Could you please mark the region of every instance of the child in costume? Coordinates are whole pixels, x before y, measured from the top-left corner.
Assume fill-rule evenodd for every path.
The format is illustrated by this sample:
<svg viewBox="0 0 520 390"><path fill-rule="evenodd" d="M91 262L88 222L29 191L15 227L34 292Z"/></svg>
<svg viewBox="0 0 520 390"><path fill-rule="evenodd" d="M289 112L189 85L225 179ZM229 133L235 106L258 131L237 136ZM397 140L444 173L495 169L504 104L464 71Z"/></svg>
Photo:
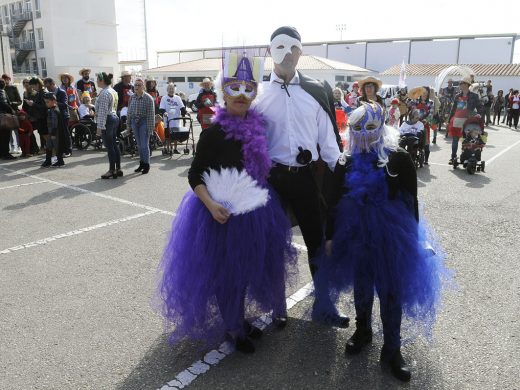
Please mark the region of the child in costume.
<svg viewBox="0 0 520 390"><path fill-rule="evenodd" d="M326 250L332 257L324 257L324 266L319 268L321 281L326 281L333 295L353 288L356 316L356 331L346 344L346 354L356 354L372 341L372 309L375 289L379 298L384 338L381 359L383 365L390 368L394 376L403 381L409 381L411 374L400 352L401 340L401 322L403 315L427 331L431 329L440 292L443 269L441 256L435 254L422 243L428 238L424 223L419 221L416 171L409 154L398 146L399 133L393 127L385 126L383 109L375 102L369 101L351 113L348 146L340 160L344 168L336 170L337 190L335 211L329 216L326 232L327 239Z"/></svg>
<svg viewBox="0 0 520 390"><path fill-rule="evenodd" d="M401 113L400 115L399 105L399 101L397 98L393 98L391 102L391 107L388 112L388 125L395 128L399 128L399 120Z"/></svg>
<svg viewBox="0 0 520 390"><path fill-rule="evenodd" d="M19 121L19 134L20 144L22 151L21 157L32 157L31 148L31 137L33 134L33 128L31 122L27 118L27 113L20 109L17 113Z"/></svg>
<svg viewBox="0 0 520 390"><path fill-rule="evenodd" d="M255 349L251 339L260 337L262 332L246 320L248 314L272 311L274 315L285 313L285 299L286 265L296 260L295 250L291 245L290 224L274 192L268 187L267 178L271 165L267 150L267 143L262 117L249 107L256 95L263 73L261 64L230 54L226 57L221 84L225 105L217 109L213 124L202 132L188 176L191 189L185 196L177 212L161 264L162 277L159 288L162 301L162 313L173 329L170 340L174 343L184 339L213 343L226 338L234 343L237 350L251 354Z"/></svg>

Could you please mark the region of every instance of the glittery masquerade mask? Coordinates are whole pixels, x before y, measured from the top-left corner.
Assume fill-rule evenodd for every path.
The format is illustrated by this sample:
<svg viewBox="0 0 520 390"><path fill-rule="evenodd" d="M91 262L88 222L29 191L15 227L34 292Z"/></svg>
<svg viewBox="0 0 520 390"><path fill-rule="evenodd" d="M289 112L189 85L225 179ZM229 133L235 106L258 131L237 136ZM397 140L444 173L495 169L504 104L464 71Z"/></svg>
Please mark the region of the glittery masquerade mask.
<svg viewBox="0 0 520 390"><path fill-rule="evenodd" d="M235 53L227 53L224 57L223 68L222 90L225 95L232 98L243 96L248 100L252 100L256 97L258 84L263 80L263 58L255 57L251 59L244 54L240 56Z"/></svg>
<svg viewBox="0 0 520 390"><path fill-rule="evenodd" d="M380 138L384 127L384 114L380 105L374 102L367 103L362 103L362 105L352 112L349 118L350 128L349 133L351 153L356 153L367 152L371 150L372 144L376 143Z"/></svg>
<svg viewBox="0 0 520 390"><path fill-rule="evenodd" d="M278 64L282 63L286 55L292 53L292 47L295 46L302 50L301 42L297 39L285 34L278 35L271 41L270 48L271 55L275 63Z"/></svg>

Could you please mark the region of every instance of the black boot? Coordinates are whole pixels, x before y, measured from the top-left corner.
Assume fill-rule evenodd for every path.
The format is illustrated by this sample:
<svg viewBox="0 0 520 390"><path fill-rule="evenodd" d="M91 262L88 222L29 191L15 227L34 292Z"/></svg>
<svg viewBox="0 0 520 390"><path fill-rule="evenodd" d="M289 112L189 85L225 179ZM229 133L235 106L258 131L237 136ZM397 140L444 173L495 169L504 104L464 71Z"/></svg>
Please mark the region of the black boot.
<svg viewBox="0 0 520 390"><path fill-rule="evenodd" d="M144 162L142 161L140 161L138 168L133 171L136 173L141 172L143 170L144 166Z"/></svg>
<svg viewBox="0 0 520 390"><path fill-rule="evenodd" d="M246 333L247 337L256 340L261 338L263 334L263 331L250 323L247 321L244 322L244 326Z"/></svg>
<svg viewBox="0 0 520 390"><path fill-rule="evenodd" d="M147 174L149 172L150 168L150 164L144 163L143 162L142 174Z"/></svg>
<svg viewBox="0 0 520 390"><path fill-rule="evenodd" d="M360 353L363 347L368 344L372 342L372 329L366 326L366 324L362 324L358 321L356 324L356 329L354 333L348 340L346 344L345 353L352 355Z"/></svg>
<svg viewBox="0 0 520 390"><path fill-rule="evenodd" d="M41 164L41 167L50 167L52 162L52 150L46 150L46 157L45 161Z"/></svg>
<svg viewBox="0 0 520 390"><path fill-rule="evenodd" d="M393 376L398 379L402 381L407 382L411 380L411 374L410 370L401 354L400 349L388 350L383 347L381 354L381 365L385 368L389 368Z"/></svg>

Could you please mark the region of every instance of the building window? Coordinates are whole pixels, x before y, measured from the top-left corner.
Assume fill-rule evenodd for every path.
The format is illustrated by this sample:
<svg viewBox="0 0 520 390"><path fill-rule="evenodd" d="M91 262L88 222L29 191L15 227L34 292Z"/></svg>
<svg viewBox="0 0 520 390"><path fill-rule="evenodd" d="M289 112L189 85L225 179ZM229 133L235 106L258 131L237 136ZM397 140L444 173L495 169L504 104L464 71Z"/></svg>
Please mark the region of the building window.
<svg viewBox="0 0 520 390"><path fill-rule="evenodd" d="M28 38L29 42L34 42L35 40L34 34L34 30L30 29L28 31Z"/></svg>
<svg viewBox="0 0 520 390"><path fill-rule="evenodd" d="M31 12L32 10L32 4L31 0L25 0L25 11Z"/></svg>
<svg viewBox="0 0 520 390"><path fill-rule="evenodd" d="M341 81L345 81L345 76L340 75L336 75L335 78L335 80L336 82Z"/></svg>
<svg viewBox="0 0 520 390"><path fill-rule="evenodd" d="M45 58L40 58L41 69L41 73L42 77L47 77L46 60Z"/></svg>
<svg viewBox="0 0 520 390"><path fill-rule="evenodd" d="M40 0L34 0L35 10L35 16L36 18L40 18L41 16L40 4Z"/></svg>
<svg viewBox="0 0 520 390"><path fill-rule="evenodd" d="M37 59L35 58L33 58L31 62L32 62L32 73L34 74L38 74L38 68Z"/></svg>
<svg viewBox="0 0 520 390"><path fill-rule="evenodd" d="M42 28L38 28L37 31L39 45L39 49L43 49L44 47L43 30Z"/></svg>
<svg viewBox="0 0 520 390"><path fill-rule="evenodd" d="M10 23L10 18L8 10L8 6L6 5L5 5L1 8L3 9L4 23L5 25L9 25Z"/></svg>
<svg viewBox="0 0 520 390"><path fill-rule="evenodd" d="M204 78L205 77L188 77L188 82L197 82L201 83Z"/></svg>
<svg viewBox="0 0 520 390"><path fill-rule="evenodd" d="M185 77L168 77L168 83L183 82L185 82Z"/></svg>
<svg viewBox="0 0 520 390"><path fill-rule="evenodd" d="M23 4L20 0L16 5L17 5L19 15L20 14L22 14L23 10Z"/></svg>
<svg viewBox="0 0 520 390"><path fill-rule="evenodd" d="M24 73L29 74L30 72L30 64L28 60L25 60L24 63Z"/></svg>

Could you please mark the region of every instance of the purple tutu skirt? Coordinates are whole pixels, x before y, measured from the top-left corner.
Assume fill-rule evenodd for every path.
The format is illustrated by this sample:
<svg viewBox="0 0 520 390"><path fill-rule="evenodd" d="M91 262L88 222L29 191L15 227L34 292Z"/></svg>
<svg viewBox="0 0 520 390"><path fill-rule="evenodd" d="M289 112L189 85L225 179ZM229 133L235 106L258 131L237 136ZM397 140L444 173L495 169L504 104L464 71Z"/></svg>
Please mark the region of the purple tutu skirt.
<svg viewBox="0 0 520 390"><path fill-rule="evenodd" d="M177 212L160 267L161 276L159 287L162 313L171 332L170 341L174 343L186 339L212 344L222 341L225 331L243 332L243 319L268 312L285 313L285 285L289 272L297 259L296 251L291 244L290 224L275 194L270 191L270 199L266 205L245 214L231 216L225 224L218 223L195 194L190 190L184 197Z"/></svg>

